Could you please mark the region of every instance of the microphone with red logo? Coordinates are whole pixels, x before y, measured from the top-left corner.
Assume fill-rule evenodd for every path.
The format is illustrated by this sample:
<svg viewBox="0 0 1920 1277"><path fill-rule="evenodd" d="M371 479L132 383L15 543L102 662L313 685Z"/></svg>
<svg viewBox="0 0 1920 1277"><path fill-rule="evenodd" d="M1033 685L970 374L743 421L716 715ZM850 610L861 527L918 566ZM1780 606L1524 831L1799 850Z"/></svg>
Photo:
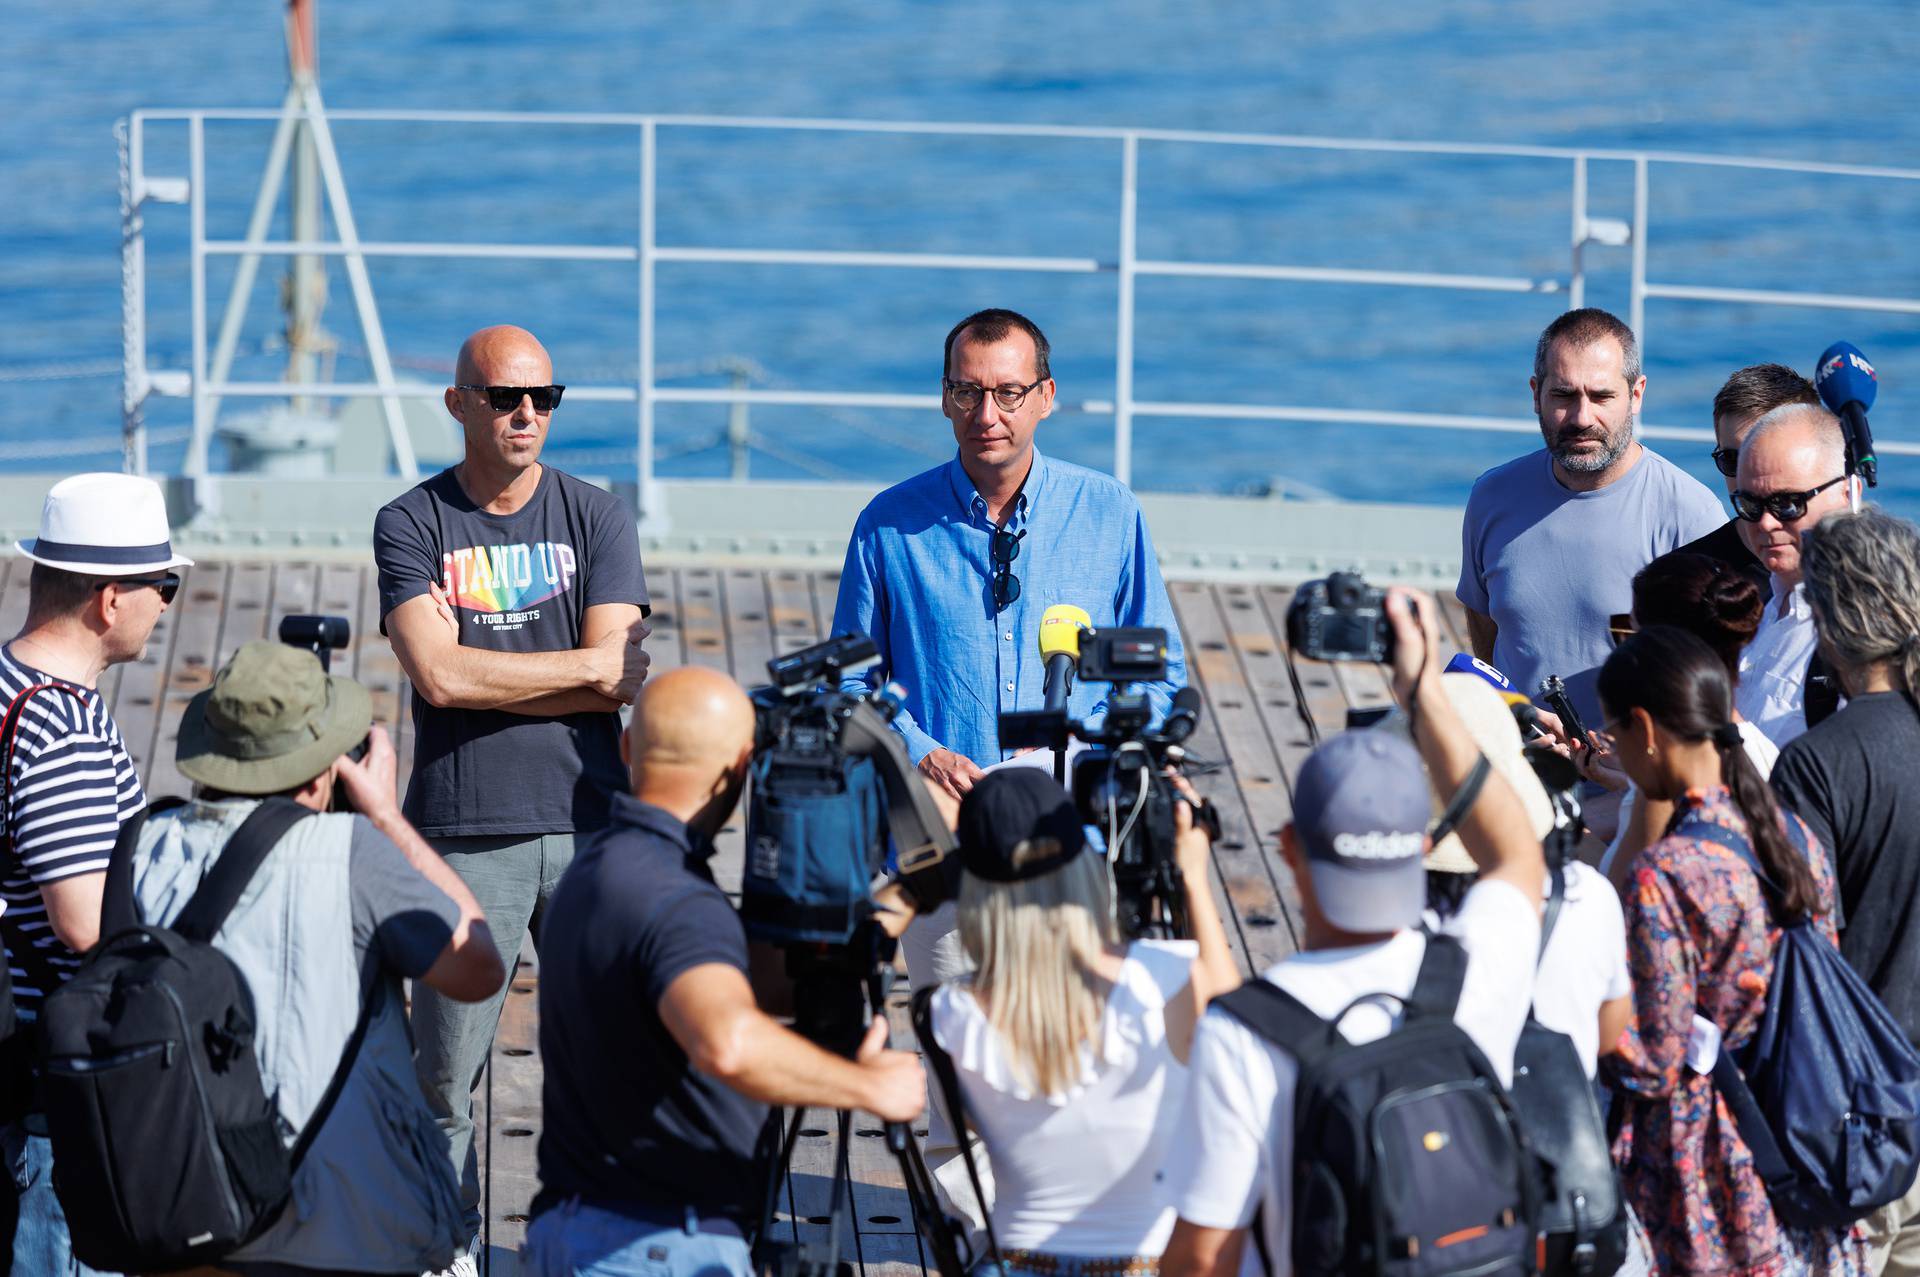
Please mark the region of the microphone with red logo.
<svg viewBox="0 0 1920 1277"><path fill-rule="evenodd" d="M1877 377L1873 367L1859 350L1847 341L1832 343L1821 355L1815 369L1814 383L1824 405L1841 419L1846 438L1847 473L1859 475L1869 487L1877 485L1877 461L1866 412L1873 406L1877 390Z"/></svg>

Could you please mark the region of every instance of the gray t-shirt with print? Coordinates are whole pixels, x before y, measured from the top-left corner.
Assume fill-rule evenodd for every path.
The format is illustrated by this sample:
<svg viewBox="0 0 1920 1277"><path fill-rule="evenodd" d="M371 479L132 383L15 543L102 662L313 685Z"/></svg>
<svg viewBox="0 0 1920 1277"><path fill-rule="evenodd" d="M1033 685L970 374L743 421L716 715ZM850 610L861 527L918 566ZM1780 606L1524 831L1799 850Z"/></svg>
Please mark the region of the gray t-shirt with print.
<svg viewBox="0 0 1920 1277"><path fill-rule="evenodd" d="M636 529L626 506L613 495L547 466L530 501L511 516L485 513L468 498L451 468L426 480L380 510L373 528L383 626L393 609L439 582L455 612L461 645L507 652L565 651L582 645L586 609L603 604L648 605ZM605 824L609 794L626 789L625 770L618 757L619 714L601 711L546 717L491 710L441 708L413 696L414 755L403 811L420 832L431 837L582 832Z"/></svg>

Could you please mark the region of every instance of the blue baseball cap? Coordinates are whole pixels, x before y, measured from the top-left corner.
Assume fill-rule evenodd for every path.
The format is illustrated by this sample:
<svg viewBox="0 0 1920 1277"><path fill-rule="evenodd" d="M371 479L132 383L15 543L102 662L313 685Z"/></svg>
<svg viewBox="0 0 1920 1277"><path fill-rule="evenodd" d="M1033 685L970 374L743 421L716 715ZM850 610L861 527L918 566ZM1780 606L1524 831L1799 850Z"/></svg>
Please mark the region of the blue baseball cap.
<svg viewBox="0 0 1920 1277"><path fill-rule="evenodd" d="M1293 824L1303 850L1317 903L1326 920L1345 931L1365 933L1396 931L1418 925L1425 905L1425 855L1431 804L1425 771L1415 748L1395 732L1362 729L1344 732L1320 745L1302 765L1295 784Z"/></svg>

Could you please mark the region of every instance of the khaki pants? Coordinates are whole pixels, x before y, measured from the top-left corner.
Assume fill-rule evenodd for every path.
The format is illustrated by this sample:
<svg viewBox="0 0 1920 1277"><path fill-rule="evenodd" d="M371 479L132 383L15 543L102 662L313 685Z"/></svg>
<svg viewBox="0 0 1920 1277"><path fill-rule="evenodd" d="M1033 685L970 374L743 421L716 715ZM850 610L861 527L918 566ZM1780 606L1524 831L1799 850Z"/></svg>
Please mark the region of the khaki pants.
<svg viewBox="0 0 1920 1277"><path fill-rule="evenodd" d="M1914 1186L1901 1198L1868 1216L1864 1222L1870 1246L1869 1262L1876 1277L1920 1277L1920 1176Z"/></svg>

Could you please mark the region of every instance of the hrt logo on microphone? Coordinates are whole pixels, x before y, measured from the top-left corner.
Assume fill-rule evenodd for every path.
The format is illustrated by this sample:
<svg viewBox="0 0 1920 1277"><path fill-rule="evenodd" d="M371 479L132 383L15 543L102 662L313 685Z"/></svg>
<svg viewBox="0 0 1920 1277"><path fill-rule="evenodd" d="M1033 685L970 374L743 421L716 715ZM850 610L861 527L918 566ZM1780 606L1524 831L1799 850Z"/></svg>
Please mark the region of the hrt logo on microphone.
<svg viewBox="0 0 1920 1277"><path fill-rule="evenodd" d="M1821 386L1850 362L1855 368L1877 382L1877 376L1873 367L1862 355L1853 351L1845 351L1836 353L1818 369L1814 380L1817 387Z"/></svg>

